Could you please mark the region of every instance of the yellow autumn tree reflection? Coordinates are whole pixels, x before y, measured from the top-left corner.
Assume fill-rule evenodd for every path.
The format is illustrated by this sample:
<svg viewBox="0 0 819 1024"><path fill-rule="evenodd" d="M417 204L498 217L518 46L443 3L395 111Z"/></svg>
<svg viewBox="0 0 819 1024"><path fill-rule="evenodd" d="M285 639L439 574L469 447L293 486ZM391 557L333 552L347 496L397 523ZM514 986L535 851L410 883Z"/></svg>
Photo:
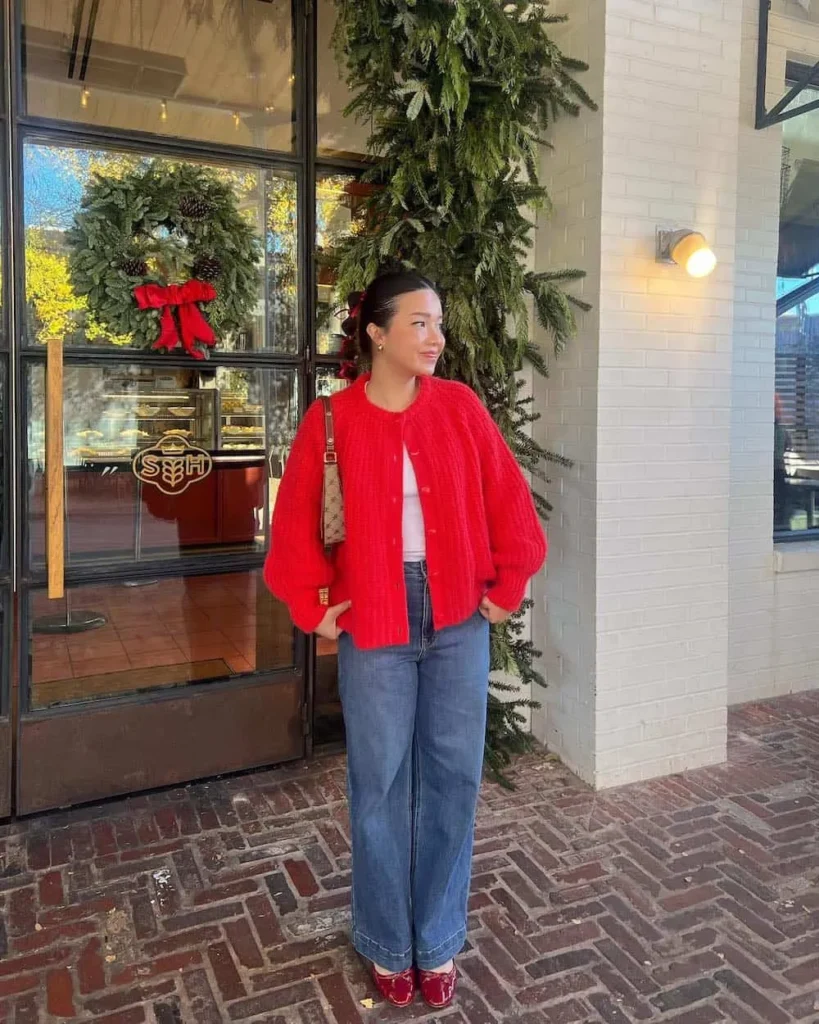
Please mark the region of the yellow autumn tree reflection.
<svg viewBox="0 0 819 1024"><path fill-rule="evenodd" d="M116 335L106 330L88 313L85 297L78 296L73 289L69 277L67 256L49 248L44 231L31 227L25 234L26 289L33 336L39 343L46 343L51 337L63 338L81 329L89 342L106 341L116 345L128 345L128 336Z"/></svg>

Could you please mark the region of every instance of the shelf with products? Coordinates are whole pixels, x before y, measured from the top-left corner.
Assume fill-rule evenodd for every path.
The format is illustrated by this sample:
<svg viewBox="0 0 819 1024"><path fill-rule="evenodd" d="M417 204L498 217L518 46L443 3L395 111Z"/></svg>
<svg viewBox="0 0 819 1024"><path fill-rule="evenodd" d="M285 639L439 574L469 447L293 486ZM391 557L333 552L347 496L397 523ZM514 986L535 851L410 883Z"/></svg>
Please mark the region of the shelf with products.
<svg viewBox="0 0 819 1024"><path fill-rule="evenodd" d="M107 390L101 394L86 394L76 406L65 405L64 415L67 465L85 464L89 465L131 459L140 449L154 445L164 438L175 437L209 450L216 448L216 404L217 392L213 389L191 388L161 388L157 379L153 388L145 388L144 383L135 389L130 381L124 381L121 390L112 389L110 379Z"/></svg>
<svg viewBox="0 0 819 1024"><path fill-rule="evenodd" d="M264 406L261 402L252 400L248 390L226 390L220 391L218 422L218 445L221 450L263 453L266 447L266 419Z"/></svg>

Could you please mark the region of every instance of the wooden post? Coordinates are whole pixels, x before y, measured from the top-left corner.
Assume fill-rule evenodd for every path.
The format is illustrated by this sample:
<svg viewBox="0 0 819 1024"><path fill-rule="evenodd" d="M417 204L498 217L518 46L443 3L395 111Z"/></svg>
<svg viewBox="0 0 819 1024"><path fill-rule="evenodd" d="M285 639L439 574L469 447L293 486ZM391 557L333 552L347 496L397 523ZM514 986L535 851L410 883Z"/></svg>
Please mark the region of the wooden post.
<svg viewBox="0 0 819 1024"><path fill-rule="evenodd" d="M45 419L46 461L46 533L48 592L48 599L59 599L64 597L65 537L64 517L65 511L63 408L63 338L52 338L48 341L46 374Z"/></svg>

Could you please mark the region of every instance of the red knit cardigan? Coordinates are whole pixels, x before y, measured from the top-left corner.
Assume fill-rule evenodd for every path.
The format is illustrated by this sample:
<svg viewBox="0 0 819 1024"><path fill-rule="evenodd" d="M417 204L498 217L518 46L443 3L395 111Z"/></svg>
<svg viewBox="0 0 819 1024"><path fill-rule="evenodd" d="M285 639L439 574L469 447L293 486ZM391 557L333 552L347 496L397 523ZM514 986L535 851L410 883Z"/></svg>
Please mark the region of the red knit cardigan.
<svg viewBox="0 0 819 1024"><path fill-rule="evenodd" d="M337 620L362 650L409 643L409 625L403 567L402 523L403 499L403 446L407 447L416 475L425 525L427 567L435 630L462 623L476 611L483 595L507 611L519 608L529 579L542 566L548 546L525 478L495 423L476 395L466 385L434 378L422 378L416 399L402 414L375 407L365 395L366 376L331 398L346 520L346 540L327 555L320 539L324 437L324 420L320 401L310 407L296 436L277 495L264 576L271 591L286 604L296 625L306 633L314 630L325 614L319 589L329 587L331 605L350 599L353 606Z"/></svg>

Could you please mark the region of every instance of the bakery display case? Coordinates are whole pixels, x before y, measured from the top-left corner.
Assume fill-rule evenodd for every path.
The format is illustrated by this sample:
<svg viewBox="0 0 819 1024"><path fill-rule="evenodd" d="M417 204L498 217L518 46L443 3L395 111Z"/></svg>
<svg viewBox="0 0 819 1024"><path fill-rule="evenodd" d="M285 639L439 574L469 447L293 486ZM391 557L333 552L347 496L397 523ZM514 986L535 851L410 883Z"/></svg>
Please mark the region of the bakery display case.
<svg viewBox="0 0 819 1024"><path fill-rule="evenodd" d="M165 438L178 438L209 450L218 448L216 425L216 391L201 389L176 390L166 393L155 390L111 392L103 395L100 406L65 410L65 433L67 465L131 458L141 448L150 446Z"/></svg>
<svg viewBox="0 0 819 1024"><path fill-rule="evenodd" d="M153 368L119 370L73 363L65 367L64 437L65 533L68 563L158 559L205 551L230 553L264 550L271 505L297 414L295 373L288 370L235 370L224 368L163 371ZM30 417L28 427L30 513L29 542L33 565L45 564L45 454L44 379L41 367L32 367L28 379Z"/></svg>

